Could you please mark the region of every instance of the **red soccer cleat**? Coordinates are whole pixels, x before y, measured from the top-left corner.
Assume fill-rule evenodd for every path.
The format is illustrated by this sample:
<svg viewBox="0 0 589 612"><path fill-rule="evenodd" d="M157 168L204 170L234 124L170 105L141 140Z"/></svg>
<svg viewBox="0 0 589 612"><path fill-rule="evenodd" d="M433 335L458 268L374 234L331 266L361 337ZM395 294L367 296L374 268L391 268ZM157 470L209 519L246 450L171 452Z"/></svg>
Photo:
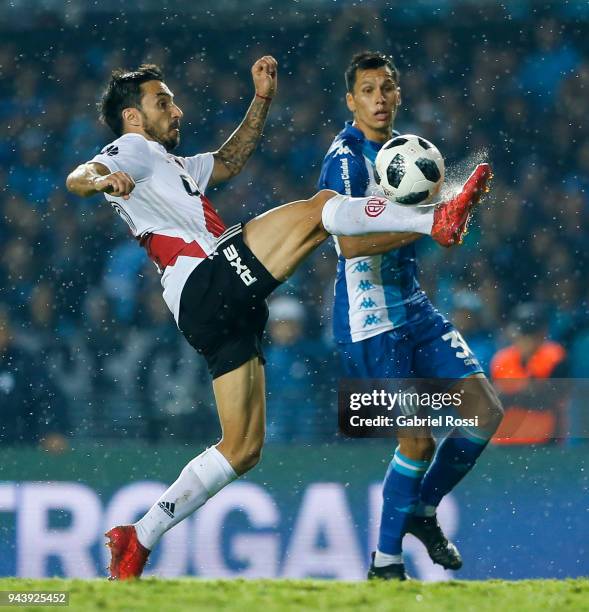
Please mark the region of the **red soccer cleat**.
<svg viewBox="0 0 589 612"><path fill-rule="evenodd" d="M434 212L434 220L431 235L434 240L444 247L449 247L455 244L461 244L469 223L472 212L483 194L489 191L489 182L492 177L490 165L486 163L478 165L463 186L460 192L449 200L438 205Z"/></svg>
<svg viewBox="0 0 589 612"><path fill-rule="evenodd" d="M105 545L111 549L111 560L109 568L109 580L126 580L140 577L149 555L151 551L146 548L138 541L136 531L134 525L116 526L109 531L105 535L109 540Z"/></svg>

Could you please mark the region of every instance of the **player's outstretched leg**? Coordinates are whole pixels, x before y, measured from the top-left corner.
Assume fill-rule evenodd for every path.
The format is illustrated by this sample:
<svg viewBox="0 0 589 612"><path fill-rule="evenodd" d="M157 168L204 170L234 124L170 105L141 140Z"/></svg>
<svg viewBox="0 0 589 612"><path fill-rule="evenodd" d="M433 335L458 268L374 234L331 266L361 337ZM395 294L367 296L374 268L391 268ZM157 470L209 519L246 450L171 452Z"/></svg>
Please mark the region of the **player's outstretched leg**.
<svg viewBox="0 0 589 612"><path fill-rule="evenodd" d="M309 199L289 203L275 208L253 219L244 226L243 233L244 242L273 277L280 281L286 280L309 254L332 234L345 235L357 235L384 231L430 233L433 221L433 212L397 205L383 198L355 198L340 195L330 190L321 190ZM376 215L384 222L376 223Z"/></svg>
<svg viewBox="0 0 589 612"><path fill-rule="evenodd" d="M326 230L333 235L358 235L375 232L404 231L428 234L442 246L449 246L460 243L466 231L473 209L479 202L482 195L489 190L489 182L492 177L490 166L486 164L479 164L475 169L458 194L448 200L431 207L424 208L403 206L390 202L383 198L352 198L340 195L330 200L326 205L323 212L323 223Z"/></svg>
<svg viewBox="0 0 589 612"><path fill-rule="evenodd" d="M358 235L387 232L411 232L429 235L444 247L459 243L462 238L474 207L487 189L491 174L489 164L480 164L465 184L460 193L449 200L428 208L418 208L399 205L381 197L368 197L354 198L328 190L322 190L307 200L295 201L275 208L257 217L245 225L243 235L248 247L271 274L280 281L287 279L301 262L318 246L331 235Z"/></svg>
<svg viewBox="0 0 589 612"><path fill-rule="evenodd" d="M115 527L106 534L111 552L110 579L123 580L140 577L150 552L165 532L191 514L225 486L257 464L264 441L265 425L264 373L262 364L257 355L235 370L214 379L213 384L223 435L221 441L215 446L208 448L185 466L178 478L164 493L141 519L136 524Z"/></svg>

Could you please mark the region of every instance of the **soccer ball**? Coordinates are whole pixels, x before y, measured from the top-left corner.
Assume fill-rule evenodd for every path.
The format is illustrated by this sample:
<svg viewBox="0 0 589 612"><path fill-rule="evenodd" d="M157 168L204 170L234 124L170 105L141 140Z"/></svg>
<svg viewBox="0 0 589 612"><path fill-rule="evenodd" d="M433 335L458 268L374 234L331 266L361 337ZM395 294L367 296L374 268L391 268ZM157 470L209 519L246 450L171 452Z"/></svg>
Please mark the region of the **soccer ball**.
<svg viewBox="0 0 589 612"><path fill-rule="evenodd" d="M427 203L441 188L444 178L444 160L438 149L430 142L418 136L408 134L394 137L383 145L376 157L375 164L375 178L387 197L400 204L409 205L422 205Z"/></svg>

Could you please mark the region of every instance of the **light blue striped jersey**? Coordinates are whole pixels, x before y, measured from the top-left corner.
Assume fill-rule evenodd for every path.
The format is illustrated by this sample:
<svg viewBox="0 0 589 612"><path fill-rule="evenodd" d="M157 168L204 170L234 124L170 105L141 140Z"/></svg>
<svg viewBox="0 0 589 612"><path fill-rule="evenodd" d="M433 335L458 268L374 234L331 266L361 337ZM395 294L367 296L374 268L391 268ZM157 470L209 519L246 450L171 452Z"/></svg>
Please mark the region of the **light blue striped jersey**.
<svg viewBox="0 0 589 612"><path fill-rule="evenodd" d="M335 339L339 342L358 342L407 323L407 306L419 300L427 300L418 282L415 248L414 243L381 255L344 259L335 240L338 255L333 323ZM363 133L348 122L334 140L324 159L318 188L327 188L356 197L382 193L375 180L373 166L377 152L382 145L366 139Z"/></svg>

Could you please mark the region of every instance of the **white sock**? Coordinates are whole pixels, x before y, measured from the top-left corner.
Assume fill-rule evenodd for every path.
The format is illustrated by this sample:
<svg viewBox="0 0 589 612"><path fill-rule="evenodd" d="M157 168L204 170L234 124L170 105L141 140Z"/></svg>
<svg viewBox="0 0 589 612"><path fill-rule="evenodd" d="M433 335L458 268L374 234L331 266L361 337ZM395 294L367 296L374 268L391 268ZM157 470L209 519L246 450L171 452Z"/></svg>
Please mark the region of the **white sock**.
<svg viewBox="0 0 589 612"><path fill-rule="evenodd" d="M322 213L322 223L327 232L333 235L353 236L381 232L412 232L430 235L433 223L434 206L423 208L399 205L381 197L369 197L355 198L345 195L336 195L325 203Z"/></svg>
<svg viewBox="0 0 589 612"><path fill-rule="evenodd" d="M422 517L431 517L435 516L437 508L431 505L427 505L420 501L417 505L414 511L414 515Z"/></svg>
<svg viewBox="0 0 589 612"><path fill-rule="evenodd" d="M191 514L225 486L237 478L237 475L225 457L214 446L207 449L184 467L178 478L164 493L143 517L135 524L138 540L145 547L151 550L159 540L164 533Z"/></svg>
<svg viewBox="0 0 589 612"><path fill-rule="evenodd" d="M377 549L376 551L374 561L374 567L384 567L393 564L399 564L403 563L402 554L398 554L394 555L383 553Z"/></svg>

